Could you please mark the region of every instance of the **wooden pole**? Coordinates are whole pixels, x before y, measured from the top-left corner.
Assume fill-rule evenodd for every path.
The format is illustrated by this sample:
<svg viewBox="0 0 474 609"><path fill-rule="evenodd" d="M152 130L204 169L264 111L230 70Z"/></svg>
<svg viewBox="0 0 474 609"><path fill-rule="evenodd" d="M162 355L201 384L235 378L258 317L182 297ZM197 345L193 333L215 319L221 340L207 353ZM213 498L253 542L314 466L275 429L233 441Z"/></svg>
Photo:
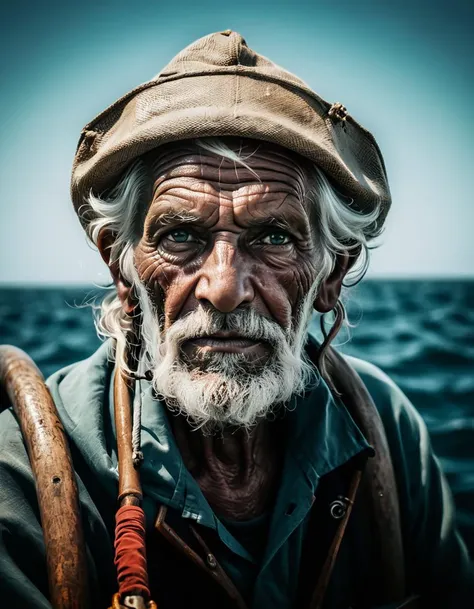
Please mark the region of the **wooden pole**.
<svg viewBox="0 0 474 609"><path fill-rule="evenodd" d="M0 382L9 397L22 432L35 480L45 545L51 604L54 609L88 609L87 567L78 496L78 491L69 448L64 430L54 403L41 373L28 355L16 347L5 345L0 347Z"/></svg>

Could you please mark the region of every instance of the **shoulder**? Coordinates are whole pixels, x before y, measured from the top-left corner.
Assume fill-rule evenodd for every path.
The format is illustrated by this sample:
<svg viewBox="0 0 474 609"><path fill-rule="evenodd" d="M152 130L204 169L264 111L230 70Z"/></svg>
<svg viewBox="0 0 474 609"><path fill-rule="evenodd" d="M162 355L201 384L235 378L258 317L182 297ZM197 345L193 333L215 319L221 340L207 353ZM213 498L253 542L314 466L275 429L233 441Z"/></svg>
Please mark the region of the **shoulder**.
<svg viewBox="0 0 474 609"><path fill-rule="evenodd" d="M400 408L409 404L411 409L413 408L406 397L398 386L388 375L375 365L365 360L344 354L345 359L358 374L361 378L375 402L379 410L396 407Z"/></svg>
<svg viewBox="0 0 474 609"><path fill-rule="evenodd" d="M364 360L352 356L344 355L346 360L358 374L370 394L381 417L389 440L397 438L413 436L418 443L421 435L426 435L426 426L421 416L402 390L388 375L375 365Z"/></svg>
<svg viewBox="0 0 474 609"><path fill-rule="evenodd" d="M409 399L394 381L378 367L366 361L348 356L344 356L358 374L369 392L382 420L394 468L400 502L402 516L408 531L416 513L421 509L427 509L428 496L432 495L433 502L445 506L448 512L451 499L438 461L432 450L430 438L425 422Z"/></svg>
<svg viewBox="0 0 474 609"><path fill-rule="evenodd" d="M426 483L426 473L433 470L432 464L435 457L432 450L428 430L423 419L409 399L398 385L384 372L376 366L364 360L349 356L344 356L348 362L358 374L366 387L382 420L393 464L402 506L410 510L413 499Z"/></svg>
<svg viewBox="0 0 474 609"><path fill-rule="evenodd" d="M433 607L457 607L466 606L466 600L471 599L474 588L474 574L467 550L456 528L455 508L451 492L438 460L432 450L429 436L425 423L408 398L390 377L374 365L356 358L344 356L359 375L368 390L383 421L394 468L400 505L401 521L405 550L407 578L413 590L422 591Z"/></svg>
<svg viewBox="0 0 474 609"><path fill-rule="evenodd" d="M59 370L50 376L46 381L55 401L59 400L60 404L66 401L73 403L78 399L83 401L93 398L96 394L104 389L107 379L110 375L110 342L106 341L89 357Z"/></svg>

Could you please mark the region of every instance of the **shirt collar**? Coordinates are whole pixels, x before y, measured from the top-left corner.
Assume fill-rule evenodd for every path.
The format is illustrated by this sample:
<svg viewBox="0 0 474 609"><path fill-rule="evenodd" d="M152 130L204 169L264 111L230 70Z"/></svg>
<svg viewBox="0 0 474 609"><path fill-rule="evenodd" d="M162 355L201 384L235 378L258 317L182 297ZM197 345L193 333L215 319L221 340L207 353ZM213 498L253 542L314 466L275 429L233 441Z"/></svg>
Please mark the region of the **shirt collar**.
<svg viewBox="0 0 474 609"><path fill-rule="evenodd" d="M295 397L285 415L288 427L288 452L306 475L312 484L318 479L339 467L361 452L373 450L369 444L340 398L333 394L324 380L319 374L315 373L314 381L310 389L302 396Z"/></svg>
<svg viewBox="0 0 474 609"><path fill-rule="evenodd" d="M287 427L287 456L298 466L314 493L318 479L342 465L359 453L372 449L340 399L332 394L327 384L314 367L314 376L311 384L304 395L293 398L284 415L284 423ZM144 454L144 462L142 466L142 480L148 491L172 507L182 510L183 516L214 527L215 518L198 485L186 469L173 436L164 404L154 399L150 383L142 381L143 392L142 401L142 450Z"/></svg>

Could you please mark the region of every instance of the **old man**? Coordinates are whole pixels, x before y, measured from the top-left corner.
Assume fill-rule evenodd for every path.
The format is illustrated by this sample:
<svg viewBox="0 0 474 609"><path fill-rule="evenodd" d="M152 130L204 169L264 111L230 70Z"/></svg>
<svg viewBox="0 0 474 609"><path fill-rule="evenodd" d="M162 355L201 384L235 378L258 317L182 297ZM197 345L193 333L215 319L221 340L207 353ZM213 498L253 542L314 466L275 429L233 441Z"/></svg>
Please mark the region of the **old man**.
<svg viewBox="0 0 474 609"><path fill-rule="evenodd" d="M68 437L77 477L87 553L91 607L107 608L126 572L114 535L119 480L116 421L117 383L124 379L133 395L132 459L142 489L121 491L120 501L134 508L141 504L145 514L147 574L135 575L134 585L114 598L114 606L175 608L194 606L265 609L416 607L447 609L471 606L473 578L466 549L455 528L452 499L429 442L425 426L404 395L381 371L365 362L336 355L329 344L346 319L340 295L344 279L361 277L367 268L369 245L381 232L391 201L384 163L375 139L338 104L326 103L303 82L250 49L238 33L227 31L209 35L186 48L156 77L122 97L83 129L74 162L71 193L79 219L110 269L115 288L102 301L97 318L98 333L108 340L91 358L58 372L47 381ZM15 417L6 409L0 423L0 605L11 609L50 608L43 540L32 474ZM312 314L320 315L325 330L321 344L307 334Z"/></svg>

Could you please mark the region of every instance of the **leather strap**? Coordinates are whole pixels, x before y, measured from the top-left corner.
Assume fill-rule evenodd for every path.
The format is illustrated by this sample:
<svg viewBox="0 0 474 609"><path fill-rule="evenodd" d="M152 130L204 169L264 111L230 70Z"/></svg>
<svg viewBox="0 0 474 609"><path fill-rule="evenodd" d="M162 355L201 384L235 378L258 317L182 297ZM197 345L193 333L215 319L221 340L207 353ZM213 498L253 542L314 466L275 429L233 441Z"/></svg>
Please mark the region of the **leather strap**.
<svg viewBox="0 0 474 609"><path fill-rule="evenodd" d="M365 464L360 468L356 468L352 478L348 494L346 511L336 531L327 556L323 566L315 589L313 593L309 609L320 609L323 605L325 595L336 561L339 551L349 520L360 483Z"/></svg>
<svg viewBox="0 0 474 609"><path fill-rule="evenodd" d="M206 563L197 552L196 552L182 539L177 534L166 522L167 506L161 505L155 523L155 530L173 546L182 553L225 590L235 609L249 609L237 588L212 553L203 538L192 524L189 525L193 535L203 550L206 556Z"/></svg>
<svg viewBox="0 0 474 609"><path fill-rule="evenodd" d="M383 423L371 396L357 373L344 358L344 357L332 348L327 348L326 357L327 370L342 400L355 422L375 451L375 457L369 460L364 472L365 486L365 499L372 513L377 554L380 564L380 588L385 598L379 602L400 602L406 598L405 587L405 571L398 494L394 471Z"/></svg>

